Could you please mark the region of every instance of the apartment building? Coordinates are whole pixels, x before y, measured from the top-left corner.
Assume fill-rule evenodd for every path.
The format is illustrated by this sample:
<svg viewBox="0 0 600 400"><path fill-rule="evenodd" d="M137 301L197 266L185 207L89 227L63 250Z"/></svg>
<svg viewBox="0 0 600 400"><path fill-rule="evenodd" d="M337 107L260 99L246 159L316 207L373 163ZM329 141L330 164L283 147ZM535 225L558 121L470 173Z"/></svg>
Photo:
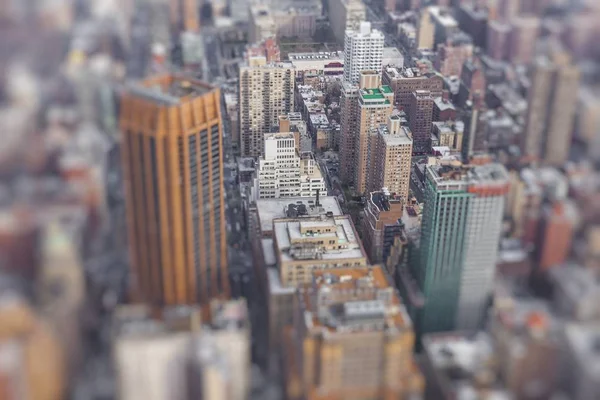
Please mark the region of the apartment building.
<svg viewBox="0 0 600 400"><path fill-rule="evenodd" d="M350 30L346 31L344 43L344 81L354 84L359 84L361 72L367 70L372 71L381 72L383 56L384 42L384 36L382 32L371 28L370 22L361 22L358 30Z"/></svg>
<svg viewBox="0 0 600 400"><path fill-rule="evenodd" d="M297 150L296 139L291 131L265 134L265 155L259 159L253 191L253 199L291 197L315 197L317 192L323 195L327 194L326 184L319 166L311 152L299 153Z"/></svg>
<svg viewBox="0 0 600 400"><path fill-rule="evenodd" d="M374 191L384 188L395 197L405 202L408 200L410 181L411 160L413 147L412 134L407 126L401 126L401 117L396 114L389 116L387 125L381 125L371 132L371 146L370 157L372 164L368 185L369 190Z"/></svg>
<svg viewBox="0 0 600 400"><path fill-rule="evenodd" d="M401 234L403 227L401 220L403 213L404 206L402 201L398 197L392 196L388 190L384 188L380 191L374 191L369 194L368 201L364 211L365 215L362 221L363 244L371 262L372 263L385 263L389 255L396 236Z"/></svg>
<svg viewBox="0 0 600 400"><path fill-rule="evenodd" d="M381 86L371 89L362 89L359 91L358 106L359 118L357 126L357 131L353 132L355 155L355 162L354 189L356 193L363 194L368 190L368 185L372 171L375 166L376 160L372 156L371 141L371 129L386 123L393 110L394 95L391 89L387 86Z"/></svg>
<svg viewBox="0 0 600 400"><path fill-rule="evenodd" d="M295 74L293 66L289 63L278 63L266 64L266 61L252 66L240 66L239 97L240 148L242 156L260 157L264 155L264 134L276 131L279 121L279 116L287 114L294 110L294 96Z"/></svg>
<svg viewBox="0 0 600 400"><path fill-rule="evenodd" d="M434 98L430 91L422 90L417 90L412 94L409 118L409 125L413 135L414 147L414 151L417 153L428 153L431 148L431 138Z"/></svg>
<svg viewBox="0 0 600 400"><path fill-rule="evenodd" d="M443 79L439 74L433 73L427 73L423 74L416 68L403 68L395 66L385 66L383 69L382 81L384 85L390 86L395 94L395 105L400 109L405 111L409 116L412 94L418 90L427 90L431 92L434 97L442 96L443 88Z"/></svg>

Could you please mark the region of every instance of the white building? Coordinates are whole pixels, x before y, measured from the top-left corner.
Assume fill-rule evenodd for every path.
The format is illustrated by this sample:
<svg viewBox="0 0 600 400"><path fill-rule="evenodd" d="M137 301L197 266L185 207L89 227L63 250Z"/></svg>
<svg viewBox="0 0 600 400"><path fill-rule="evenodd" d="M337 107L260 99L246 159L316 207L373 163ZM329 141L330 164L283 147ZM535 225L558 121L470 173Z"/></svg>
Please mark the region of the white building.
<svg viewBox="0 0 600 400"><path fill-rule="evenodd" d="M299 154L296 149L296 143L293 133L287 132L271 133L264 135L265 155L259 159L252 196L254 200L268 198L295 197L315 197L317 192L325 196L327 192L325 182L319 167L312 153L308 152Z"/></svg>
<svg viewBox="0 0 600 400"><path fill-rule="evenodd" d="M358 30L346 30L344 49L344 80L353 84L358 84L360 79L360 72L366 70L375 71L381 74L383 57L384 41L384 35L380 31L372 29L370 22L362 22Z"/></svg>

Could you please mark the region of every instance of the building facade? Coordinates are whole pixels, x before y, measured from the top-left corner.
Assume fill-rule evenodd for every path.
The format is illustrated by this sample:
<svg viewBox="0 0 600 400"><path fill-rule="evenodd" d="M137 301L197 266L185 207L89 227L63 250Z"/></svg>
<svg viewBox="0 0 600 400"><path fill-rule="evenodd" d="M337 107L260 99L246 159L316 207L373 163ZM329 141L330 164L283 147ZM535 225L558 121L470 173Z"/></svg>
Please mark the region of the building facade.
<svg viewBox="0 0 600 400"><path fill-rule="evenodd" d="M223 179L223 152L220 90L201 82L168 75L149 79L131 87L124 94L121 103L120 126L123 136L122 151L132 273L135 297L155 305L207 302L212 296L229 294Z"/></svg>
<svg viewBox="0 0 600 400"><path fill-rule="evenodd" d="M522 154L527 160L540 161L548 165L561 166L568 160L571 143L577 100L577 89L580 73L578 67L571 64L568 54L554 53L551 60L545 58L536 60L528 101L529 106L527 112L525 130L522 135L521 148Z"/></svg>
<svg viewBox="0 0 600 400"><path fill-rule="evenodd" d="M314 197L318 194L327 196L326 184L318 164L312 153L299 153L297 149L296 140L292 132L280 132L282 133L265 134L265 156L259 159L254 186L253 199L292 197Z"/></svg>
<svg viewBox="0 0 600 400"><path fill-rule="evenodd" d="M264 153L264 134L275 131L279 121L279 116L287 114L294 110L294 97L295 75L293 67L290 63L266 64L240 67L239 98L240 122L240 148L242 156L261 157Z"/></svg>
<svg viewBox="0 0 600 400"><path fill-rule="evenodd" d="M391 196L388 190L383 190L370 193L368 201L364 211L366 216L363 219L363 242L366 251L372 264L381 263L385 263L389 255L396 236L400 235L402 231L402 226L401 221L404 206L402 201L398 198Z"/></svg>
<svg viewBox="0 0 600 400"><path fill-rule="evenodd" d="M350 30L346 31L344 45L344 81L354 84L359 84L361 71L372 71L381 72L383 55L384 41L384 35L379 31L371 28L370 22L361 22L358 30Z"/></svg>
<svg viewBox="0 0 600 400"><path fill-rule="evenodd" d="M421 398L424 387L424 380L413 359L414 335L411 321L380 265L366 269L340 269L329 272L316 271L304 290L297 292L294 310L294 325L286 333L285 340L286 350L284 359L287 399L400 399Z"/></svg>
<svg viewBox="0 0 600 400"><path fill-rule="evenodd" d="M422 90L417 90L412 94L409 118L409 125L413 135L413 151L416 153L426 153L430 151L431 147L431 138L433 111L434 99L430 91Z"/></svg>
<svg viewBox="0 0 600 400"><path fill-rule="evenodd" d="M413 92L420 90L427 90L431 92L434 97L442 96L443 88L443 80L440 75L433 73L422 74L417 68L401 68L394 66L386 66L383 70L382 80L384 84L390 86L395 94L395 105L400 109L406 112L407 115L410 115L410 108Z"/></svg>
<svg viewBox="0 0 600 400"><path fill-rule="evenodd" d="M426 167L425 204L420 244L419 268L415 275L426 301L418 322L421 333L468 329L476 329L483 320L485 310L491 295L496 263L498 243L501 234L504 197L508 189L508 173L499 163L476 166L437 165Z"/></svg>
<svg viewBox="0 0 600 400"><path fill-rule="evenodd" d="M400 115L394 114L388 118L388 124L380 126L372 134L371 139L374 143L371 144L371 153L370 157L373 163L370 171L370 179L367 185L371 191L376 191L384 188L396 198L407 203L409 193L411 161L413 147L412 134L407 126L402 126Z"/></svg>

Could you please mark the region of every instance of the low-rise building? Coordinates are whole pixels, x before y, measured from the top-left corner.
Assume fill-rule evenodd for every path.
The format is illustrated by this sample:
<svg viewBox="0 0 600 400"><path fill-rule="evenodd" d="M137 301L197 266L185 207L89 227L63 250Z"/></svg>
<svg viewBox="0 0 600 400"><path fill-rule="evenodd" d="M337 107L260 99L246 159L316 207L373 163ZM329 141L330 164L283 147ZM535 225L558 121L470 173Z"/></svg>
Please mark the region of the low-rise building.
<svg viewBox="0 0 600 400"><path fill-rule="evenodd" d="M432 128L433 137L432 139L434 146L445 146L449 147L451 151L460 151L462 148L464 129L464 123L461 121L448 121L444 122L432 122Z"/></svg>

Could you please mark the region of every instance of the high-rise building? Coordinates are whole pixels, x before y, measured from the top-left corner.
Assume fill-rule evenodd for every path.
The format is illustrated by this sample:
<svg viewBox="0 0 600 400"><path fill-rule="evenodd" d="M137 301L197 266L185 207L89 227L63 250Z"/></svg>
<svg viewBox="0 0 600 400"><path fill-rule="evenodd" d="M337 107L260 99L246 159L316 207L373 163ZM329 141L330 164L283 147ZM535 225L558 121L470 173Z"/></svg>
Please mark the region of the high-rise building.
<svg viewBox="0 0 600 400"><path fill-rule="evenodd" d="M404 206L402 201L397 197L391 196L389 191L385 189L381 191L371 192L364 210L365 215L362 221L363 239L363 244L371 262L372 263L385 263L390 253L395 237L401 234L402 230L402 225L401 221Z"/></svg>
<svg viewBox="0 0 600 400"><path fill-rule="evenodd" d="M416 90L412 95L409 118L409 125L413 135L413 151L417 153L425 153L429 151L431 147L431 138L433 110L434 99L430 91L422 90Z"/></svg>
<svg viewBox="0 0 600 400"><path fill-rule="evenodd" d="M534 67L531 86L529 90L528 101L529 105L527 113L525 130L522 136L521 147L522 155L527 159L533 161L541 161L547 165L561 166L568 160L571 144L575 113L577 102L577 90L580 73L578 67L570 62L569 56L564 53L554 53L551 59L544 57L537 60Z"/></svg>
<svg viewBox="0 0 600 400"><path fill-rule="evenodd" d="M488 25L487 36L487 44L486 46L488 55L495 60L506 60L508 56L509 43L510 43L511 26L507 23L496 20L491 20Z"/></svg>
<svg viewBox="0 0 600 400"><path fill-rule="evenodd" d="M511 62L517 64L528 64L533 60L536 43L540 33L541 26L541 22L540 18L532 16L519 16L521 17L514 18L511 23L512 28L510 33L508 51L508 57Z"/></svg>
<svg viewBox="0 0 600 400"><path fill-rule="evenodd" d="M474 43L477 47L484 48L486 44L486 39L488 20L488 9L485 7L481 7L470 2L463 2L458 8L457 13L457 17L460 29L473 38Z"/></svg>
<svg viewBox="0 0 600 400"><path fill-rule="evenodd" d="M293 133L287 132L265 134L265 156L259 159L253 194L254 199L290 197L315 197L318 191L320 195L327 195L326 183L312 152L300 153L297 150L296 140Z"/></svg>
<svg viewBox="0 0 600 400"><path fill-rule="evenodd" d="M283 367L286 378L286 391L289 399L311 398L316 399L334 398L405 399L422 397L424 380L413 359L414 335L412 324L406 311L384 271L379 265L371 268L349 268L313 272L312 282L296 293L294 325L286 330L284 341L286 348L283 361Z"/></svg>
<svg viewBox="0 0 600 400"><path fill-rule="evenodd" d="M141 300L157 305L205 302L217 295L229 295L223 178L223 152L220 90L202 82L173 75L153 77L131 86L125 91L121 102L120 125L123 137L122 149L133 288L134 294Z"/></svg>
<svg viewBox="0 0 600 400"><path fill-rule="evenodd" d="M407 126L403 126L399 115L393 114L388 119L387 125L381 125L371 131L371 142L370 155L371 163L369 179L367 187L372 191L380 190L384 188L396 198L406 203L408 199L410 180L410 176L412 149L413 145L412 140L412 134Z"/></svg>
<svg viewBox="0 0 600 400"><path fill-rule="evenodd" d="M370 179L377 160L373 156L374 150L371 145L374 144L372 138L372 127L381 125L387 123L393 110L394 94L388 86L381 86L373 88L367 88L359 90L359 97L358 101L359 105L359 119L356 131L352 133L354 140L354 150L355 154L354 165L354 189L356 193L363 194L367 192Z"/></svg>
<svg viewBox="0 0 600 400"><path fill-rule="evenodd" d="M343 82L342 87L340 103L341 112L339 141L338 145L339 149L340 165L340 177L342 181L347 184L352 182L354 178L354 171L355 167L354 160L355 155L354 144L354 133L357 129L359 116L358 107L358 95L359 89L357 85L353 85L348 82Z"/></svg>
<svg viewBox="0 0 600 400"><path fill-rule="evenodd" d="M240 67L239 95L241 155L246 156L258 157L264 155L264 134L278 130L278 117L294 110L294 95L295 75L293 66L289 63L266 64L266 60L255 65Z"/></svg>
<svg viewBox="0 0 600 400"><path fill-rule="evenodd" d="M600 326L597 322L584 324L572 323L566 325L564 339L564 357L562 361L564 364L564 388L565 392L570 393L572 400L583 400L594 398L600 390L600 380L597 374L592 373L595 369L598 362L598 343L597 339L600 334Z"/></svg>
<svg viewBox="0 0 600 400"><path fill-rule="evenodd" d="M420 12L417 23L417 27L416 40L417 49L422 50L431 50L434 48L434 44L435 26L428 8L423 8Z"/></svg>
<svg viewBox="0 0 600 400"><path fill-rule="evenodd" d="M426 90L431 92L433 97L437 97L442 96L444 82L442 78L439 74L433 73L422 73L416 68L401 68L393 66L384 66L382 80L384 85L390 86L395 95L395 105L402 110L408 115L410 115L410 106L413 93L418 90Z"/></svg>
<svg viewBox="0 0 600 400"><path fill-rule="evenodd" d="M458 166L438 164L426 167L425 200L420 245L419 266L413 273L426 300L418 319L419 333L454 330L475 329L483 322L484 312L491 296L499 241L501 233L504 197L508 189L508 175L504 167L498 164L491 164L476 166Z"/></svg>
<svg viewBox="0 0 600 400"><path fill-rule="evenodd" d="M344 81L354 84L359 84L361 71L374 71L380 74L381 73L384 43L384 35L379 31L371 28L370 22L361 22L358 30L347 30L345 35L344 48Z"/></svg>
<svg viewBox="0 0 600 400"><path fill-rule="evenodd" d="M360 23L366 20L366 7L362 0L328 0L328 12L330 24L335 37L338 42L343 42L345 37L346 30L355 30L359 29Z"/></svg>

